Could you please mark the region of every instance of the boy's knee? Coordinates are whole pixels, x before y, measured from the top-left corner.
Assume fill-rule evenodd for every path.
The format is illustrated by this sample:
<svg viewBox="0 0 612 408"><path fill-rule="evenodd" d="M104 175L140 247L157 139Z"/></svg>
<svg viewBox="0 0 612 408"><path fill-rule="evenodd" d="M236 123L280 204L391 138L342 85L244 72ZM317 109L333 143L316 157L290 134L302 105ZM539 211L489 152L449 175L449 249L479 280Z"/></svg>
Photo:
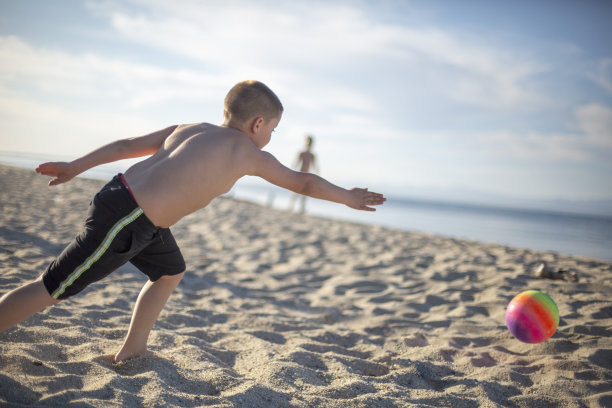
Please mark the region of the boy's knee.
<svg viewBox="0 0 612 408"><path fill-rule="evenodd" d="M61 302L63 299L58 299L53 297L49 292L46 287L43 281L43 277L39 276L38 278L34 280L31 284L39 294L45 301L46 306L51 306Z"/></svg>
<svg viewBox="0 0 612 408"><path fill-rule="evenodd" d="M177 285L183 278L185 272L181 272L181 273L173 275L165 275L161 277L156 281L159 282L163 282L161 281L168 282L176 282Z"/></svg>

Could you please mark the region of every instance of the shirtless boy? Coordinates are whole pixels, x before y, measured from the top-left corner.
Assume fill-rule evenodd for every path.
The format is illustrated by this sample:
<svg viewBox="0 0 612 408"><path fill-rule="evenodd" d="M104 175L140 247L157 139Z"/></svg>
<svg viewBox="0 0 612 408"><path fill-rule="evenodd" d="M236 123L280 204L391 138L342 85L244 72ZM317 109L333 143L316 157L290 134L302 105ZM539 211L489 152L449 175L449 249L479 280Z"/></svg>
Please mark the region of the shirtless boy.
<svg viewBox="0 0 612 408"><path fill-rule="evenodd" d="M283 108L279 99L268 87L258 81L244 81L233 87L226 96L224 106L224 123L220 126L204 123L174 126L140 137L119 140L99 148L71 162L53 162L41 164L35 171L51 177L49 185L64 183L88 169L101 164L128 158L150 156L129 168L124 175L118 175L94 197L82 232L48 267L39 278L7 293L0 300L0 331L4 331L44 309L83 290L87 285L101 279L129 260L149 278L137 298L129 329L123 345L114 358L116 362L128 359L146 352L148 336L165 303L182 278L185 268L184 260L169 228L184 216L208 205L212 199L230 190L238 179L246 175L258 176L274 184L304 195L341 203L358 210L375 211L371 206L381 204L386 200L382 195L357 188L346 190L310 173L296 172L284 166L270 154L261 150L269 141L282 116Z"/></svg>

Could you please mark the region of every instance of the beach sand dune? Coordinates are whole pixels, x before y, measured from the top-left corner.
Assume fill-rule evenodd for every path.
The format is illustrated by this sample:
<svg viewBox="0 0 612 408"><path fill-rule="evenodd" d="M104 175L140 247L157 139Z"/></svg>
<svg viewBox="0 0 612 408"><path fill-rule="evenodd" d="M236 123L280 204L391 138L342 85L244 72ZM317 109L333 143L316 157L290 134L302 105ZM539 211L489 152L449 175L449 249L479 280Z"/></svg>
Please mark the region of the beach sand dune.
<svg viewBox="0 0 612 408"><path fill-rule="evenodd" d="M132 307L146 277L128 264L73 298L43 312L0 335L0 406L19 407L345 407L612 407L612 264L603 261L466 241L286 213L222 197L206 209L186 217L172 229L188 263L186 276L167 304L150 337L150 355L114 365L110 356L119 348L129 324ZM27 170L0 166L0 294L38 276L79 230L91 198L104 182L80 178L53 188L46 187L47 179ZM549 294L559 306L561 321L558 331L548 341L530 346L513 338L504 325L505 306L518 292L533 288ZM576 271L579 282L536 278L535 267L544 260L550 268Z"/></svg>

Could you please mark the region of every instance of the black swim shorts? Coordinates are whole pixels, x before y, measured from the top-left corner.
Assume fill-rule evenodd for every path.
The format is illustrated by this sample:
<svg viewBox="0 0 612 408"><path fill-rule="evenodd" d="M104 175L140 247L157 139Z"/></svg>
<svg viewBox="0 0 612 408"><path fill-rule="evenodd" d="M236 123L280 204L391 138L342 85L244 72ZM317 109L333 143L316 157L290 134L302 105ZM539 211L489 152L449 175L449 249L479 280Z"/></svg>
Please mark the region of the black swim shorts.
<svg viewBox="0 0 612 408"><path fill-rule="evenodd" d="M185 271L185 262L176 242L169 229L156 227L146 216L131 194L126 184L122 182L121 175L117 175L96 194L90 206L83 230L67 248L48 266L43 275L43 282L50 295L57 299L64 299L76 294L90 284L103 278L128 261L148 276L152 282L165 275L175 275Z"/></svg>

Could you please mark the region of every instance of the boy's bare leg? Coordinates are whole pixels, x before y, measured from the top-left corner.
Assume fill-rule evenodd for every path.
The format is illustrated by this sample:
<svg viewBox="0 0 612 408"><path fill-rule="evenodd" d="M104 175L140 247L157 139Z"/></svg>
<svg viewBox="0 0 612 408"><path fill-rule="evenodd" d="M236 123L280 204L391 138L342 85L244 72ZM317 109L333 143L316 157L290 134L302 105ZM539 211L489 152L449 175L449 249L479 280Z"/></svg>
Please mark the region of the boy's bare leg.
<svg viewBox="0 0 612 408"><path fill-rule="evenodd" d="M301 197L300 214L305 214L305 208L306 196L302 195Z"/></svg>
<svg viewBox="0 0 612 408"><path fill-rule="evenodd" d="M288 209L289 212L293 212L294 205L297 193L292 193L290 197L290 199Z"/></svg>
<svg viewBox="0 0 612 408"><path fill-rule="evenodd" d="M8 329L25 320L40 311L60 301L50 296L42 281L42 276L36 280L13 290L7 293L0 298L0 332Z"/></svg>
<svg viewBox="0 0 612 408"><path fill-rule="evenodd" d="M147 351L147 343L150 332L152 328L167 300L182 278L184 273L171 276L164 276L154 282L148 281L143 287L137 299L127 336L121 349L117 353L114 358L115 362L121 361L141 355Z"/></svg>

